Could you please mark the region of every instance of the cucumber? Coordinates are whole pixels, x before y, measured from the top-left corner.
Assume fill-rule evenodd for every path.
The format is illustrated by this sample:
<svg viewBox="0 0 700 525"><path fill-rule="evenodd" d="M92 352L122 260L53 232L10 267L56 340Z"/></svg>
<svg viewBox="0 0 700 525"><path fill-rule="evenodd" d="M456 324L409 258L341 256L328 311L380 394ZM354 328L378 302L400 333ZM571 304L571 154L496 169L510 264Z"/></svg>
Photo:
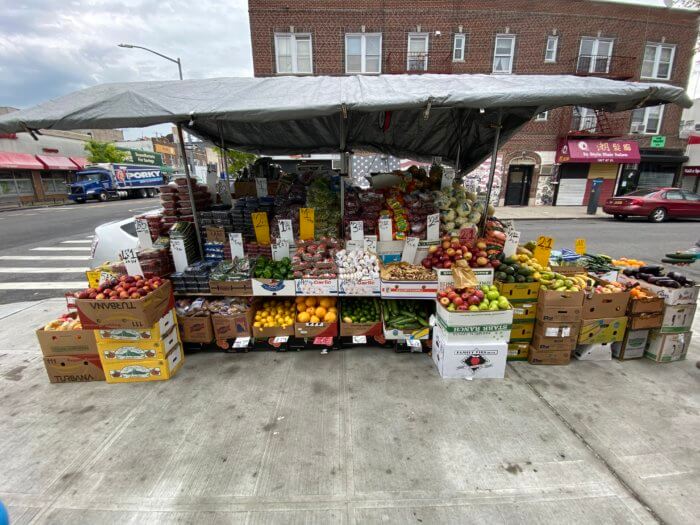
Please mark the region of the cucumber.
<svg viewBox="0 0 700 525"><path fill-rule="evenodd" d="M674 253L667 253L666 256L667 258L672 259L686 260L693 261L695 260L695 256L694 254L690 254L678 252Z"/></svg>

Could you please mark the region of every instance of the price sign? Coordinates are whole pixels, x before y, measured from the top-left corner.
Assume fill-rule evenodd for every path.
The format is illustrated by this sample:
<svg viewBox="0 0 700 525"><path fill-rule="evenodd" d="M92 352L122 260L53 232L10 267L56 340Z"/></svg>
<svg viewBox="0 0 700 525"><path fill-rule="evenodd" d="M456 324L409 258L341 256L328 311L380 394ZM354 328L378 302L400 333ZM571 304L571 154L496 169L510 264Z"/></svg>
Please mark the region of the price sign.
<svg viewBox="0 0 700 525"><path fill-rule="evenodd" d="M286 343L288 340L289 336L278 336L273 338L273 343L278 344Z"/></svg>
<svg viewBox="0 0 700 525"><path fill-rule="evenodd" d="M136 231L139 242L139 246L143 249L150 249L153 247L152 240L148 223L147 219L135 219L135 225Z"/></svg>
<svg viewBox="0 0 700 525"><path fill-rule="evenodd" d="M586 239L584 238L579 238L575 240L575 253L582 255L586 253Z"/></svg>
<svg viewBox="0 0 700 525"><path fill-rule="evenodd" d="M112 279L116 276L109 272L101 271L99 276L98 285L100 285L112 280Z"/></svg>
<svg viewBox="0 0 700 525"><path fill-rule="evenodd" d="M502 219L500 222L503 224L506 235L509 231L513 231L515 229L514 225L514 221L510 219Z"/></svg>
<svg viewBox="0 0 700 525"><path fill-rule="evenodd" d="M294 239L292 225L292 221L288 219L278 220L279 235L280 233L280 239L283 239L289 242L289 244L293 243Z"/></svg>
<svg viewBox="0 0 700 525"><path fill-rule="evenodd" d="M231 251L232 258L244 258L244 253L243 242L241 233L229 233L229 240Z"/></svg>
<svg viewBox="0 0 700 525"><path fill-rule="evenodd" d="M441 188L442 190L451 188L454 181L455 174L452 171L448 172L444 171L442 175L441 182Z"/></svg>
<svg viewBox="0 0 700 525"><path fill-rule="evenodd" d="M406 343L409 348L416 349L421 349L422 351L422 344L420 340L412 338L408 338L407 340L406 338Z"/></svg>
<svg viewBox="0 0 700 525"><path fill-rule="evenodd" d="M361 336L353 336L352 339L352 343L355 344L366 344L367 340L367 337L363 335Z"/></svg>
<svg viewBox="0 0 700 525"><path fill-rule="evenodd" d="M310 240L314 238L314 216L315 216L313 208L300 208L299 212L300 220L300 238L303 240Z"/></svg>
<svg viewBox="0 0 700 525"><path fill-rule="evenodd" d="M263 197L268 197L268 188L267 179L263 178L255 178L256 193L258 198Z"/></svg>
<svg viewBox="0 0 700 525"><path fill-rule="evenodd" d="M364 225L363 221L350 221L350 232L351 240L362 241L364 237Z"/></svg>
<svg viewBox="0 0 700 525"><path fill-rule="evenodd" d="M223 227L207 226L205 229L207 241L212 242L220 243L224 243L226 238L226 233Z"/></svg>
<svg viewBox="0 0 700 525"><path fill-rule="evenodd" d="M250 337L240 337L236 338L233 344L233 348L244 348L248 347L250 341Z"/></svg>
<svg viewBox="0 0 700 525"><path fill-rule="evenodd" d="M376 254L377 250L377 235L369 235L365 237L363 242L365 251L371 252Z"/></svg>
<svg viewBox="0 0 700 525"><path fill-rule="evenodd" d="M281 239L278 243L272 244L271 248L273 261L280 261L285 257L289 257L290 250L288 241Z"/></svg>
<svg viewBox="0 0 700 525"><path fill-rule="evenodd" d="M187 256L184 241L183 239L171 239L170 243L170 247L173 257L174 264L177 272L183 272L187 268L188 264Z"/></svg>
<svg viewBox="0 0 700 525"><path fill-rule="evenodd" d="M439 239L440 227L440 213L436 213L427 216L427 241L435 241Z"/></svg>
<svg viewBox="0 0 700 525"><path fill-rule="evenodd" d="M346 250L349 251L362 251L364 248L364 241L360 240L348 240L346 243Z"/></svg>
<svg viewBox="0 0 700 525"><path fill-rule="evenodd" d="M512 229L507 231L506 235L506 239L503 250L503 253L506 257L515 255L519 243L520 237L520 232Z"/></svg>
<svg viewBox="0 0 700 525"><path fill-rule="evenodd" d="M413 264L418 246L420 240L416 237L407 237L403 249L401 261L406 262Z"/></svg>
<svg viewBox="0 0 700 525"><path fill-rule="evenodd" d="M534 256L537 261L543 266L548 266L551 252L554 242L553 238L544 236L540 236L537 240L534 252Z"/></svg>
<svg viewBox="0 0 700 525"><path fill-rule="evenodd" d="M379 234L379 241L390 241L393 239L392 226L392 222L390 218L384 217L386 218L380 218L378 222Z"/></svg>
<svg viewBox="0 0 700 525"><path fill-rule="evenodd" d="M270 233L268 221L267 214L266 212L256 212L251 214L252 221L257 242L264 245L270 245Z"/></svg>
<svg viewBox="0 0 700 525"><path fill-rule="evenodd" d="M333 337L315 337L313 343L313 344L318 345L328 346L332 346L333 342Z"/></svg>
<svg viewBox="0 0 700 525"><path fill-rule="evenodd" d="M124 249L119 252L119 256L122 261L125 265L128 275L134 276L143 274L138 258L136 255L136 250L132 248L127 248L129 249Z"/></svg>

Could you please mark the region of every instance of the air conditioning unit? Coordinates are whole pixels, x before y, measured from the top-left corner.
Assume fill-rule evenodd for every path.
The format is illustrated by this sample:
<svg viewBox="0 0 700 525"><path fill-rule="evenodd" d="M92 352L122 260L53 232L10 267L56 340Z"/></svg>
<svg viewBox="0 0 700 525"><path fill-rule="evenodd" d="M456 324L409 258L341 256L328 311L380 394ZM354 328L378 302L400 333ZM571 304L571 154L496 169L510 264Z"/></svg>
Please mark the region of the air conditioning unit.
<svg viewBox="0 0 700 525"><path fill-rule="evenodd" d="M644 133L645 129L645 127L644 123L633 123L631 127L631 133L635 133L639 134Z"/></svg>

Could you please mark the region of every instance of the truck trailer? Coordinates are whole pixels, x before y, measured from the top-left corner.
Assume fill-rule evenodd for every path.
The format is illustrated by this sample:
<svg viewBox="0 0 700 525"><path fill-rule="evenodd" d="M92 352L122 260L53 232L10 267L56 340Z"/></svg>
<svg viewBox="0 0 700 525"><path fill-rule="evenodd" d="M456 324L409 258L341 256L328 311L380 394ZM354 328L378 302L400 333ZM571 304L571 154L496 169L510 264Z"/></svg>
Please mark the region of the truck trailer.
<svg viewBox="0 0 700 525"><path fill-rule="evenodd" d="M82 203L90 199L97 199L101 201L118 198L151 197L156 196L159 187L167 182L159 166L115 163L100 163L86 166L84 170L76 172L76 180L69 185L69 199L75 202Z"/></svg>

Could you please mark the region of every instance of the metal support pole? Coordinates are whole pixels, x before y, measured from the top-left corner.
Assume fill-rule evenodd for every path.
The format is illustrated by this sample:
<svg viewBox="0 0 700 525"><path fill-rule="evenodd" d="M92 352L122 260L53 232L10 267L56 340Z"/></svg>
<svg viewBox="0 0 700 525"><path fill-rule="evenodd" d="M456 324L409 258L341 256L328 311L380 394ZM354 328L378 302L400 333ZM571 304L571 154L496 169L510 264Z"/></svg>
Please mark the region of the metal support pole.
<svg viewBox="0 0 700 525"><path fill-rule="evenodd" d="M492 153L487 190L485 207L482 220L480 231L484 233L488 214L488 207L490 203L490 199L494 180L500 139L500 135L502 126L502 109L499 108Z"/></svg>
<svg viewBox="0 0 700 525"><path fill-rule="evenodd" d="M188 193L191 207L193 211L193 215L196 235L197 236L198 252L201 258L203 258L202 242L198 217L191 185L192 183L189 166L187 160L187 154L183 136L182 125L178 122L177 127L178 136L183 157L183 162L188 188Z"/></svg>
<svg viewBox="0 0 700 525"><path fill-rule="evenodd" d="M222 185L225 189L226 193L225 199L222 198L226 204L232 204L231 186L231 182L229 179L227 163L227 150L225 146L225 142L223 136L223 127L221 122L219 122L218 127L220 138L220 147L222 162L222 167L224 176L224 180Z"/></svg>

